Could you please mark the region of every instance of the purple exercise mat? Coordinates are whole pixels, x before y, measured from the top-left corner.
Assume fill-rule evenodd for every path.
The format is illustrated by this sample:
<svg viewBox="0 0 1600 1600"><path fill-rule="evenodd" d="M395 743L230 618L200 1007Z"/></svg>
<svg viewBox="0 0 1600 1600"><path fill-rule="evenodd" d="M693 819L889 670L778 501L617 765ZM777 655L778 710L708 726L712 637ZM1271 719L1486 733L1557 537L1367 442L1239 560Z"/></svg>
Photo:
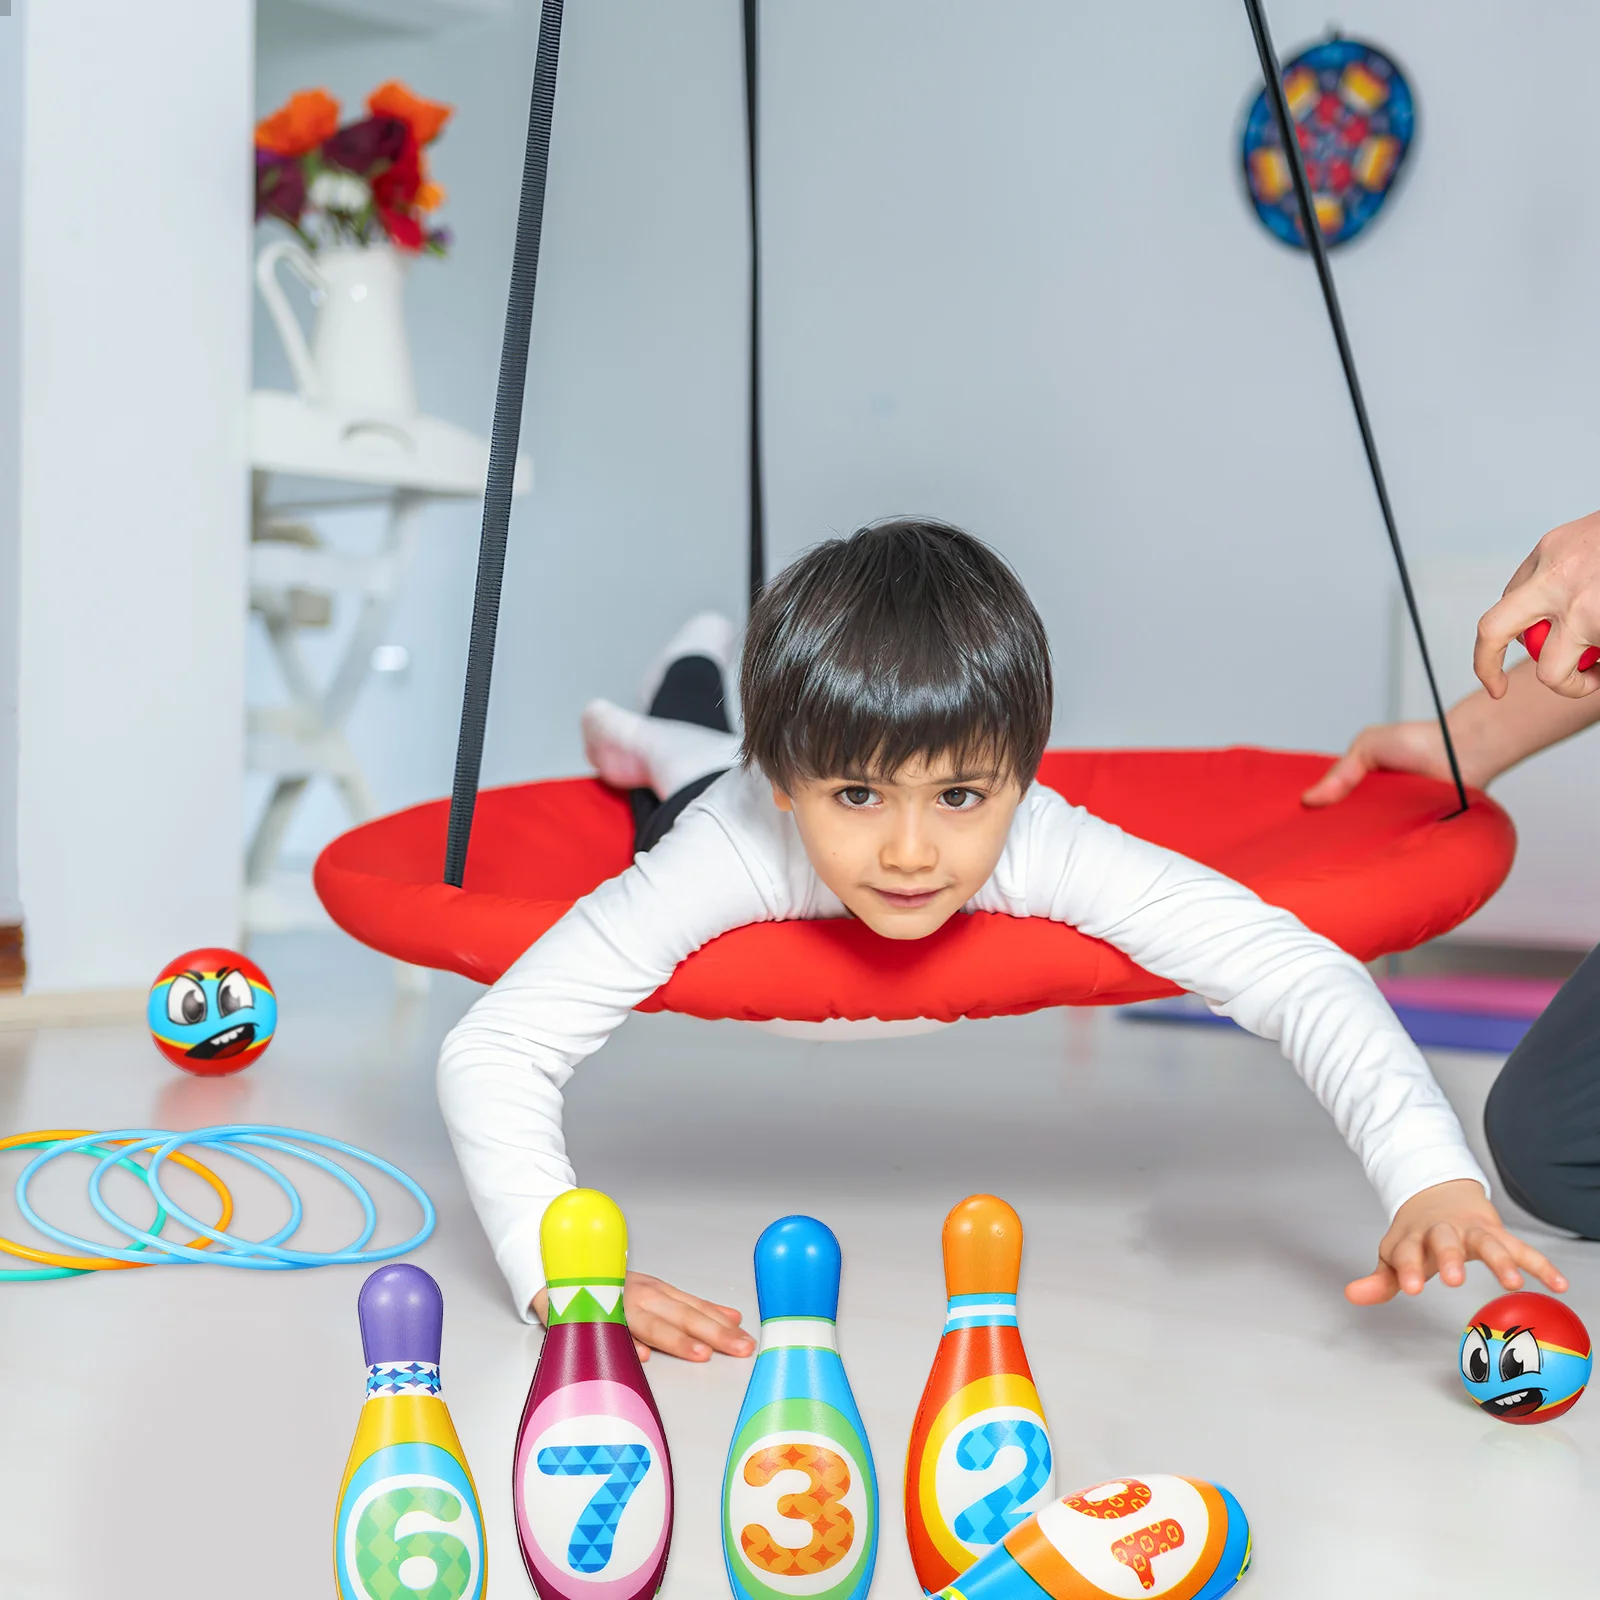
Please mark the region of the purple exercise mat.
<svg viewBox="0 0 1600 1600"><path fill-rule="evenodd" d="M1441 975L1379 979L1379 984L1409 1035L1419 1046L1471 1050L1503 1054L1513 1049L1561 986L1553 980L1483 975ZM1235 1026L1229 1019L1215 1016L1197 996L1183 995L1130 1007L1124 1013L1131 1020L1157 1023Z"/></svg>

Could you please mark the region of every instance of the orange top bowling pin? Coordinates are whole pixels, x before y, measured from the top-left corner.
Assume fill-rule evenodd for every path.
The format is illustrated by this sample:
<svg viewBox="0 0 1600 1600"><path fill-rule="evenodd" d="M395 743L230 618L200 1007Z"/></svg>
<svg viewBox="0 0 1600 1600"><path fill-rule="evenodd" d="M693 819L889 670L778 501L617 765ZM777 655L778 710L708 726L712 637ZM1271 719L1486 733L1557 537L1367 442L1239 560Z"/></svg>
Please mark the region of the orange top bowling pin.
<svg viewBox="0 0 1600 1600"><path fill-rule="evenodd" d="M943 1248L948 1304L945 1329L915 1418L907 1457L905 1501L908 1540L916 1574L925 1591L937 1594L1055 1496L1053 1454L1045 1420L1017 1324L1017 1300L1023 1233L1016 1211L993 1195L973 1195L956 1206L944 1222Z"/></svg>

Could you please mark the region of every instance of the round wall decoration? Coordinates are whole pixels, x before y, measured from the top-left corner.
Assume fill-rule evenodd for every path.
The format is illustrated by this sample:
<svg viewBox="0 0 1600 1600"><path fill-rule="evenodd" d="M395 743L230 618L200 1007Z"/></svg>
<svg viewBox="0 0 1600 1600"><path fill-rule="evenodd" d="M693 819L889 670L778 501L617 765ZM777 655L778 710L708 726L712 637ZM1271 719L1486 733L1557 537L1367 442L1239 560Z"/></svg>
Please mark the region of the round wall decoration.
<svg viewBox="0 0 1600 1600"><path fill-rule="evenodd" d="M1335 36L1313 46L1284 64L1284 90L1303 154L1323 239L1331 248L1357 236L1383 208L1410 153L1416 126L1415 99L1405 74L1387 53L1363 41ZM1290 165L1264 88L1249 107L1241 139L1242 166L1248 191L1260 220L1282 243L1305 248Z"/></svg>

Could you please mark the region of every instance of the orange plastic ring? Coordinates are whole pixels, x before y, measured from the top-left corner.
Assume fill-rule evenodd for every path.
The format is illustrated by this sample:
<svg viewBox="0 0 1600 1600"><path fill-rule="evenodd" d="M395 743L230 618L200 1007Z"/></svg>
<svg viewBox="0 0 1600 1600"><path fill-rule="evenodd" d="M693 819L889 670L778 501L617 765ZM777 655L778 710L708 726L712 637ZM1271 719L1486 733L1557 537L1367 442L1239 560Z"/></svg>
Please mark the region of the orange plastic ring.
<svg viewBox="0 0 1600 1600"><path fill-rule="evenodd" d="M71 1256L39 1250L0 1237L0 1252L45 1266L66 1268L78 1271L117 1270L164 1264L158 1261L134 1262L91 1256ZM221 1211L216 1228L225 1231L233 1215L233 1197L221 1178L202 1163L180 1152L174 1152L169 1158L194 1172L213 1189L219 1198ZM47 1130L17 1134L0 1140L0 1151L30 1145L93 1136L96 1130ZM190 1248L207 1248L215 1241L197 1238L190 1242ZM122 1147L134 1142L129 1140L108 1140L107 1148Z"/></svg>

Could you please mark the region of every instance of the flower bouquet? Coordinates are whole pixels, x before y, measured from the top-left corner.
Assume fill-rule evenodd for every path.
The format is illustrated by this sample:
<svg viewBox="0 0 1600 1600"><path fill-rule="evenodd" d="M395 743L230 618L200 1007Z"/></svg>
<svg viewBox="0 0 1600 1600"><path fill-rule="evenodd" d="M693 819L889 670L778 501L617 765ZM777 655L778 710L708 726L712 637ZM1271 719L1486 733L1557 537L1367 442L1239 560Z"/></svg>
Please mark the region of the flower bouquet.
<svg viewBox="0 0 1600 1600"><path fill-rule="evenodd" d="M451 242L448 229L431 226L429 219L445 199L444 191L429 179L425 154L451 117L454 108L418 97L399 82L388 82L367 97L368 116L340 127L340 103L323 89L300 92L256 127L256 219L274 218L290 226L311 253L323 245L362 248L387 241L404 252L443 255Z"/></svg>

